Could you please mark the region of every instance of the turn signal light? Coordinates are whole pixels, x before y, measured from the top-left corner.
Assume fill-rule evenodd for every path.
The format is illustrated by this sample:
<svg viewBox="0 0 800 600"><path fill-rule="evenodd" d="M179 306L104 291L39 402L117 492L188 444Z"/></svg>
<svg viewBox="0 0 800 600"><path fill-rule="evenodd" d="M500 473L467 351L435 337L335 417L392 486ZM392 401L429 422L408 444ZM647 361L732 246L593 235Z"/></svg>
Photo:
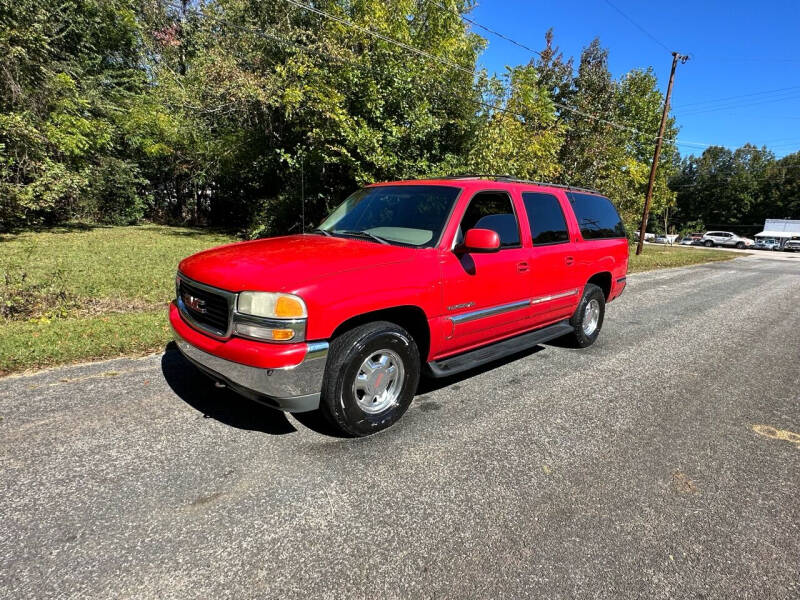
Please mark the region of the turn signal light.
<svg viewBox="0 0 800 600"><path fill-rule="evenodd" d="M306 312L305 307L301 301L295 297L284 295L282 295L277 298L274 311L276 318L300 318L305 317Z"/></svg>
<svg viewBox="0 0 800 600"><path fill-rule="evenodd" d="M272 341L288 341L294 338L296 332L291 329L287 329L271 328L260 325L242 322L234 324L236 333L242 336L254 339Z"/></svg>

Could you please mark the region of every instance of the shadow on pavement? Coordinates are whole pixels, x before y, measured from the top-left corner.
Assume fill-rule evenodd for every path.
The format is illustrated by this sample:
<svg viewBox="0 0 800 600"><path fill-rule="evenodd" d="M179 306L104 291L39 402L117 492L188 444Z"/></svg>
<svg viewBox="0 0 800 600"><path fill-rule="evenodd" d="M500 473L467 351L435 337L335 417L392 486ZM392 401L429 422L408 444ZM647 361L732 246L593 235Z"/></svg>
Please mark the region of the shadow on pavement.
<svg viewBox="0 0 800 600"><path fill-rule="evenodd" d="M435 378L428 376L424 376L420 381L418 388L417 395L421 395L441 389L505 365L532 355L546 348L541 345L537 345L508 356L455 375L442 378Z"/></svg>
<svg viewBox="0 0 800 600"><path fill-rule="evenodd" d="M226 388L217 388L211 379L186 360L171 341L166 347L161 362L162 372L169 386L178 397L208 418L212 418L232 427L278 435L296 432L295 428L284 413L243 397ZM449 377L437 379L425 376L421 377L416 396L432 392L532 355L545 349L541 344L509 356ZM329 423L318 411L302 413L293 413L293 417L304 426L322 435L340 438L351 437L343 434Z"/></svg>
<svg viewBox="0 0 800 600"><path fill-rule="evenodd" d="M291 433L297 431L283 412L267 407L243 397L225 388L216 388L213 381L183 357L174 344L170 343L166 348L161 360L162 373L169 386L178 397L205 416L235 428L279 435Z"/></svg>

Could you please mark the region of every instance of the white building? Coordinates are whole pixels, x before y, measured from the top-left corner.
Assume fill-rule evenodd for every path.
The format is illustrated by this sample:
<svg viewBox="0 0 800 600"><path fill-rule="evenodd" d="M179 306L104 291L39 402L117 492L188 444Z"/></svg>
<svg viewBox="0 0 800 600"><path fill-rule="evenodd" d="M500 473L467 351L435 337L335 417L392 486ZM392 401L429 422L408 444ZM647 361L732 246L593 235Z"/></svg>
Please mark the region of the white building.
<svg viewBox="0 0 800 600"><path fill-rule="evenodd" d="M800 220L774 219L767 219L764 226L764 230L754 236L757 238L774 238L778 240L783 244L786 240L794 238L800 238Z"/></svg>

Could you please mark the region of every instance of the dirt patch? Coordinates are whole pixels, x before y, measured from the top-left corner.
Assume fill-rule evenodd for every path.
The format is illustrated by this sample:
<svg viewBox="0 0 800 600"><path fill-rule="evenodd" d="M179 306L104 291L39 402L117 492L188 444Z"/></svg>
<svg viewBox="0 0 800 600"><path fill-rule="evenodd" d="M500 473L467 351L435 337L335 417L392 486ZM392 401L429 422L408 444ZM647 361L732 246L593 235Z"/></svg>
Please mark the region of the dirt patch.
<svg viewBox="0 0 800 600"><path fill-rule="evenodd" d="M80 301L80 307L74 312L80 316L92 316L101 314L139 312L162 309L166 310L167 304L163 302L155 302L138 299L116 298L93 298Z"/></svg>
<svg viewBox="0 0 800 600"><path fill-rule="evenodd" d="M697 493L699 490L695 483L684 473L679 470L673 471L671 485L674 492L681 495L689 495Z"/></svg>

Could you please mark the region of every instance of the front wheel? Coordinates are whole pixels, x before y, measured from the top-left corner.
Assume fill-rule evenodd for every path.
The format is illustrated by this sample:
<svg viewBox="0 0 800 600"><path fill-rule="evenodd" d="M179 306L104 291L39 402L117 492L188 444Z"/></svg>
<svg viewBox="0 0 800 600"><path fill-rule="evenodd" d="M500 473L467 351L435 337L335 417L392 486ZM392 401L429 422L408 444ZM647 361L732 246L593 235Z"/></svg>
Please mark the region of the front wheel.
<svg viewBox="0 0 800 600"><path fill-rule="evenodd" d="M738 249L743 249L745 248L745 244L742 242L737 242L735 247Z"/></svg>
<svg viewBox="0 0 800 600"><path fill-rule="evenodd" d="M569 321L574 329L568 338L572 345L583 349L593 344L599 335L603 323L605 310L605 296L601 288L593 284L587 284L582 297L575 312Z"/></svg>
<svg viewBox="0 0 800 600"><path fill-rule="evenodd" d="M358 326L334 339L331 344L321 396L320 409L328 420L345 434L358 437L370 435L389 427L399 420L408 408L416 392L421 370L419 351L414 340L406 330L393 323L380 321Z"/></svg>

